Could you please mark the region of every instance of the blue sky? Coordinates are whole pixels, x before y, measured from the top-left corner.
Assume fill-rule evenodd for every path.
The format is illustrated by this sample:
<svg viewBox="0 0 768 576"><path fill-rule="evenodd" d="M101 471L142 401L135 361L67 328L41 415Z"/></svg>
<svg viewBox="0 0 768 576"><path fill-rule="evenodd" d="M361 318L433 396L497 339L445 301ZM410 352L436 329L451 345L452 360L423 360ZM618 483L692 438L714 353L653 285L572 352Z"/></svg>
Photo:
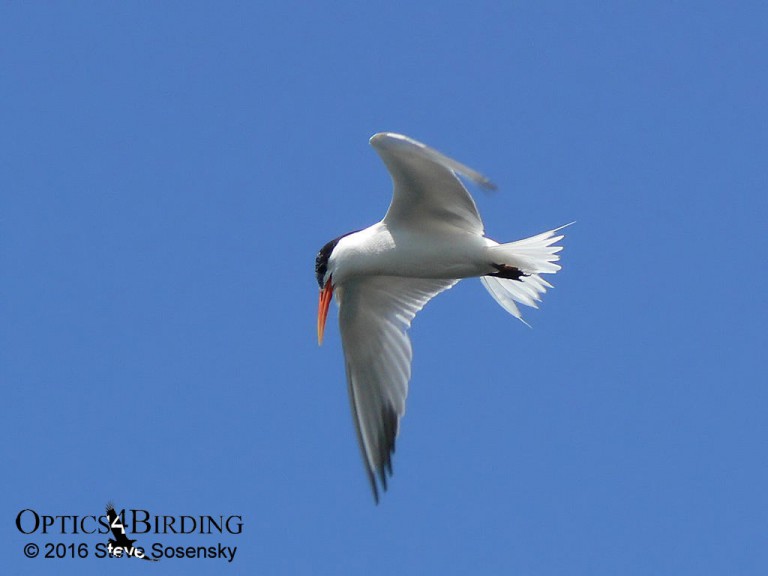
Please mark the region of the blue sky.
<svg viewBox="0 0 768 576"><path fill-rule="evenodd" d="M768 9L760 2L498 2L278 3L5 3L0 19L0 207L2 435L2 551L7 574L132 574L161 570L163 574L765 574L768 569L768 500L766 355L768 178ZM390 486L379 507L373 504L354 437L334 311L322 349L316 343L315 253L328 239L378 221L390 201L390 178L366 139L379 130L408 133L488 175L500 186L497 195L473 190L490 237L507 242L569 222L561 270L539 310L525 310L530 330L499 308L475 280L466 280L431 303L415 320L413 379ZM164 515L243 515L242 535L142 535L138 544L239 546L235 561L168 559L154 565L122 560L23 558L25 543L100 543L102 536L19 534L13 522L23 508L50 515L99 515L107 502Z"/></svg>

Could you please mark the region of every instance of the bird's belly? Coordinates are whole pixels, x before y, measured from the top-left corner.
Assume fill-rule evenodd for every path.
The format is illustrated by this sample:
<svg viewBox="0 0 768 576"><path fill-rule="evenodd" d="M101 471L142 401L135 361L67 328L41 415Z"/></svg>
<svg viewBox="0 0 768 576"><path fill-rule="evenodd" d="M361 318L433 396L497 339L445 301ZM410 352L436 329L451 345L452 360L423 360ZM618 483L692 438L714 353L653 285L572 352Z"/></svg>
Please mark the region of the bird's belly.
<svg viewBox="0 0 768 576"><path fill-rule="evenodd" d="M483 275L490 271L487 255L487 246L495 243L483 237L467 234L456 235L452 234L437 235L433 234L391 233L387 230L355 243L352 236L348 246L344 247L339 269L335 275L346 277L374 275L445 279L455 279ZM337 276L337 281L343 280Z"/></svg>
<svg viewBox="0 0 768 576"><path fill-rule="evenodd" d="M380 259L376 259L372 262L377 274L408 277L452 279L478 276L485 272L480 265L481 259L480 255L468 250L466 246L454 246L444 245L433 250L428 247L410 246L402 250L395 249L390 253L382 254Z"/></svg>

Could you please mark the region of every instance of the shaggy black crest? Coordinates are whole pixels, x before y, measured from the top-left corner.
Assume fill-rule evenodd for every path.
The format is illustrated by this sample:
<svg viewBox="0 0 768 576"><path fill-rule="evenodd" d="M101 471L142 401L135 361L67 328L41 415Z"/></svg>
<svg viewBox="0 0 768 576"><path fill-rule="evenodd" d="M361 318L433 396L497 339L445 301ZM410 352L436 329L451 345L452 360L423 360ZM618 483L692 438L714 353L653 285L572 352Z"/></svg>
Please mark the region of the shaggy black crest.
<svg viewBox="0 0 768 576"><path fill-rule="evenodd" d="M323 281L327 269L329 256L340 239L339 237L327 243L321 248L316 257L315 266L317 281L321 289L323 286Z"/></svg>
<svg viewBox="0 0 768 576"><path fill-rule="evenodd" d="M357 230L342 235L328 242L321 248L316 257L315 267L316 273L317 281L321 289L323 288L323 280L327 271L328 261L333 250L340 240L344 237L357 232Z"/></svg>

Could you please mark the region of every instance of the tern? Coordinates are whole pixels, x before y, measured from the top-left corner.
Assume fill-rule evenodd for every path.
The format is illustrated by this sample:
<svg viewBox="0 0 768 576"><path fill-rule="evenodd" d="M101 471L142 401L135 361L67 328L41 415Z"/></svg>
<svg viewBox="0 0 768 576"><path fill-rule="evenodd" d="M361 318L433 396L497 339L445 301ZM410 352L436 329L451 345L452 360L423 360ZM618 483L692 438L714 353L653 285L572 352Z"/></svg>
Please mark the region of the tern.
<svg viewBox="0 0 768 576"><path fill-rule="evenodd" d="M319 345L322 341L330 302L336 296L350 402L359 445L376 504L379 500L379 484L386 491L400 422L403 415L411 372L412 346L407 332L415 315L436 295L454 286L461 278L478 277L493 298L507 311L522 321L516 302L536 308L542 293L553 286L540 276L558 272L560 227L526 239L501 244L486 237L477 206L458 176L463 176L488 190L496 186L478 172L409 137L393 133L377 133L369 140L389 171L394 185L392 201L384 218L373 226L335 238L323 246L316 257L316 276L320 288L317 331Z"/></svg>

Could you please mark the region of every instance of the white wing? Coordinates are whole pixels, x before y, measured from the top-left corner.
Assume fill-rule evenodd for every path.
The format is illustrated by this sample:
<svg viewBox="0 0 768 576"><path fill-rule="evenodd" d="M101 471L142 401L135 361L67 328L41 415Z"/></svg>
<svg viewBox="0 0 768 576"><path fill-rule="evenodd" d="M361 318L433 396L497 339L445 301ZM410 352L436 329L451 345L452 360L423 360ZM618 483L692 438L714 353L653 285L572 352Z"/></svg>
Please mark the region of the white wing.
<svg viewBox="0 0 768 576"><path fill-rule="evenodd" d="M378 133L371 138L370 142L385 163L392 177L394 185L393 199L383 221L390 227L410 227L422 230L444 230L468 232L479 235L483 235L483 224L473 199L456 175L463 175L485 188L491 189L496 188L489 180L479 173L416 141L405 136L391 133Z"/></svg>
<svg viewBox="0 0 768 576"><path fill-rule="evenodd" d="M412 348L407 332L415 315L433 297L456 284L457 280L440 280L380 276L354 279L335 288L339 306L339 320L344 352L350 400L359 442L375 499L378 503L378 478L385 491L387 486L387 475L392 473L391 460L400 419L403 415L411 372Z"/></svg>

